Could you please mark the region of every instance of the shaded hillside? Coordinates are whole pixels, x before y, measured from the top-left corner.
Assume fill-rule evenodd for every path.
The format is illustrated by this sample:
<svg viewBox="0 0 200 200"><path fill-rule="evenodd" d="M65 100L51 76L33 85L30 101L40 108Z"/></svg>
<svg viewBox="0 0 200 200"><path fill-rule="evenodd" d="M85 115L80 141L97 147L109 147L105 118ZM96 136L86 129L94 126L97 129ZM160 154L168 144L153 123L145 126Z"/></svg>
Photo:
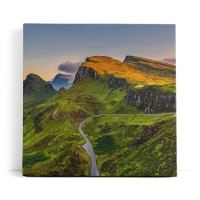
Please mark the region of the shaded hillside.
<svg viewBox="0 0 200 200"><path fill-rule="evenodd" d="M52 85L42 79L42 78L35 74L29 74L23 82L23 92L24 106L29 106L31 105L40 103L45 101L51 97L56 94L56 90L52 87Z"/></svg>
<svg viewBox="0 0 200 200"><path fill-rule="evenodd" d="M125 60L123 61L129 64L134 68L149 74L152 75L156 75L160 77L170 78L175 79L175 74L176 72L175 65L167 63L161 62L162 61L157 61L145 58L136 56L126 56Z"/></svg>

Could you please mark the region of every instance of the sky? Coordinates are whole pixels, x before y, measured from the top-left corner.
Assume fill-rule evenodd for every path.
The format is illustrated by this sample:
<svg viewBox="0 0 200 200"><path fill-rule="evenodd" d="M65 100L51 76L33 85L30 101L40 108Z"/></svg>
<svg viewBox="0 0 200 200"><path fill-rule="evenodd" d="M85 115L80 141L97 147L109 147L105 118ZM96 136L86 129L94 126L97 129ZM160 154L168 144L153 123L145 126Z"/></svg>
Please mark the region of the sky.
<svg viewBox="0 0 200 200"><path fill-rule="evenodd" d="M129 24L125 25L115 24L100 25L88 24L24 24L24 80L27 74L32 73L38 74L40 76L45 80L51 80L57 73L64 73L74 75L76 72L79 66L87 57L96 55L103 56L108 56L123 61L126 55L140 56L158 60L166 59L171 60L175 59L175 25L139 25Z"/></svg>

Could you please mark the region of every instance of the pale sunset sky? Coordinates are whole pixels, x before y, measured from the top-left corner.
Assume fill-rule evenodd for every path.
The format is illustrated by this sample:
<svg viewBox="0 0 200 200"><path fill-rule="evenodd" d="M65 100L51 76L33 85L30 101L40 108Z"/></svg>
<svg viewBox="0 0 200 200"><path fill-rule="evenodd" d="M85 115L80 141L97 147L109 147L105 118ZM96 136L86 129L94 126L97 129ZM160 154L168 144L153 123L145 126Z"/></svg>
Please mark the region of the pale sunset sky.
<svg viewBox="0 0 200 200"><path fill-rule="evenodd" d="M86 57L97 55L108 56L123 61L126 55L132 55L145 57L157 60L162 60L165 58L175 59L175 25L130 25L132 24L123 25L115 24L117 25L107 24L109 25L77 24L73 25L67 24L24 24L24 80L28 74L33 73L37 74L45 80L49 80L59 73L68 73L73 75L76 73L69 67L75 67L77 69L81 61L84 61ZM69 68L69 72L60 70L64 64L68 65L65 69Z"/></svg>

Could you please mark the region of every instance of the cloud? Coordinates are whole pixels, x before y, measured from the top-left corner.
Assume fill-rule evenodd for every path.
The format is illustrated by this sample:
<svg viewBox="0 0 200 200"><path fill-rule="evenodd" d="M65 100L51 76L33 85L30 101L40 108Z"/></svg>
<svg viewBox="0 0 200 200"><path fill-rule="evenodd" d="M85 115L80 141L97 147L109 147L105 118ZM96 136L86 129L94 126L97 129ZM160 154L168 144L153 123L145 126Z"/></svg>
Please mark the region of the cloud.
<svg viewBox="0 0 200 200"><path fill-rule="evenodd" d="M165 58L161 61L173 64L176 64L176 59L169 58Z"/></svg>
<svg viewBox="0 0 200 200"><path fill-rule="evenodd" d="M70 62L71 61L67 61L63 63L62 63L58 66L58 70L71 74L72 74L76 73L78 69L81 65L83 63L82 61L74 63Z"/></svg>

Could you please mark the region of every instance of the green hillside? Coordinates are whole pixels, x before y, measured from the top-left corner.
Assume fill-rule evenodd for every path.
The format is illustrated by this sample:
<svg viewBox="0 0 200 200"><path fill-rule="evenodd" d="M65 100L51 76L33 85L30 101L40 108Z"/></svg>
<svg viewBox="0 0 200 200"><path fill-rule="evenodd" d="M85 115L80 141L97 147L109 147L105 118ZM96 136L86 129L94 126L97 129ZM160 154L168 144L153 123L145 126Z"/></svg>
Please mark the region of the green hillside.
<svg viewBox="0 0 200 200"><path fill-rule="evenodd" d="M142 112L132 106L129 106L121 100L126 93L121 89L109 89L107 81L100 83L98 81L94 81L89 77L81 83L77 82L74 86L67 90L63 89L43 104L38 105L32 108L28 108L24 109L24 141L23 174L29 176L33 175L40 176L89 176L89 159L85 151L81 146L84 144L84 140L78 131L78 127L79 123L88 116L94 115L98 113L111 113L115 112L128 113ZM73 161L73 155L78 151L78 157Z"/></svg>
<svg viewBox="0 0 200 200"><path fill-rule="evenodd" d="M126 116L114 115L102 116L91 119L84 124L83 131L88 135L93 146L101 176L176 176L176 136L175 131L176 127L175 114L157 114L159 115Z"/></svg>
<svg viewBox="0 0 200 200"><path fill-rule="evenodd" d="M173 77L169 78L150 75L137 69L133 70L131 65L105 57L95 58L99 62L93 67L94 57L88 59L80 67L76 75L73 85L68 89L61 89L57 94L50 84L46 82L36 75L28 75L24 83L24 100L23 153L23 174L27 176L89 176L90 168L90 161L88 155L82 146L85 142L78 130L79 123L88 117L98 114L115 114L152 113L175 112L175 81ZM97 118L85 125L84 133L89 135L97 158L99 168L102 176L174 176L176 172L175 157L174 149L176 148L175 141L175 131L174 116L160 114L159 119L152 117L140 117L142 118L115 116ZM129 74L123 75L121 68L135 71L136 77L131 73L129 78L125 79ZM154 159L155 169L149 168ZM113 172L111 169L117 162L117 168ZM156 145L163 140L166 141L159 146ZM100 66L99 72L94 70ZM148 133L149 129L156 133ZM164 156L163 161L159 160ZM130 127L134 128L130 132ZM89 132L94 129L93 133ZM142 73L142 77L138 76ZM91 122L92 127L89 128ZM148 137L144 137L147 133ZM145 139L137 139L141 137ZM170 143L171 147L167 147ZM151 153L155 150L155 154Z"/></svg>
<svg viewBox="0 0 200 200"><path fill-rule="evenodd" d="M42 79L42 78L35 74L29 74L23 82L23 95L24 107L29 106L36 104L42 103L51 97L56 94L56 90L47 82Z"/></svg>

